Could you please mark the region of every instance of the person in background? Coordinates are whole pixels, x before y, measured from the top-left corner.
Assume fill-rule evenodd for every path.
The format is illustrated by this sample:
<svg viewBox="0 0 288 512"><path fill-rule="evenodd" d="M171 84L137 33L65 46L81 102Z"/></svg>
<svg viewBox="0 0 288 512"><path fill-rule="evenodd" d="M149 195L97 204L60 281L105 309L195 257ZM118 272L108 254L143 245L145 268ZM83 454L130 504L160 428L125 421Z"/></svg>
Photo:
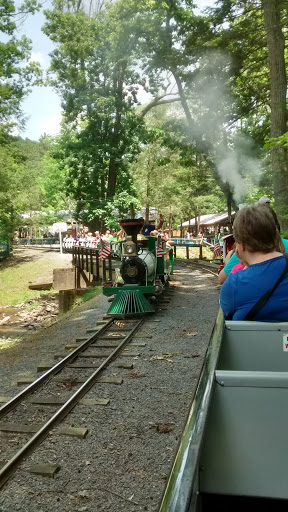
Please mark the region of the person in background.
<svg viewBox="0 0 288 512"><path fill-rule="evenodd" d="M218 283L223 284L227 278L234 266L240 262L236 255L234 251L229 251L226 257L225 262L225 266L220 272L218 276ZM257 201L256 205L265 205L272 215L274 219L277 228L280 233L280 225L276 214L272 208L270 204L270 199L267 197L262 197ZM282 239L283 245L284 243L285 252L288 252L288 240Z"/></svg>
<svg viewBox="0 0 288 512"><path fill-rule="evenodd" d="M236 214L233 229L236 247L235 249L236 255L243 261L247 263L248 267L240 272L230 275L223 285L220 294L220 304L226 319L243 320L249 312L264 294L272 288L286 267L286 260L283 255L284 247L272 213L265 205L245 207ZM254 319L258 321L275 322L288 321L288 272L265 304L258 312Z"/></svg>
<svg viewBox="0 0 288 512"><path fill-rule="evenodd" d="M115 230L113 229L112 228L109 238L110 243L112 241L117 241L117 234Z"/></svg>

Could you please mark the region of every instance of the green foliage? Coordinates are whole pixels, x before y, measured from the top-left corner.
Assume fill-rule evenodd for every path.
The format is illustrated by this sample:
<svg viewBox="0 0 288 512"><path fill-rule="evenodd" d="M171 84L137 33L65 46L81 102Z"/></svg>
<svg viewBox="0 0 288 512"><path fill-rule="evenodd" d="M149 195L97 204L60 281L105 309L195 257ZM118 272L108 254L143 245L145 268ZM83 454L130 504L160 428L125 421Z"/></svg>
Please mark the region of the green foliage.
<svg viewBox="0 0 288 512"><path fill-rule="evenodd" d="M39 80L41 75L39 65L34 62L29 62L31 51L31 42L25 35L18 40L16 36L17 30L17 21L22 15L32 14L39 9L39 3L35 0L25 1L17 12L14 0L5 0L1 2L0 13L0 33L5 35L5 43L2 39L0 45L0 124L7 124L12 119L20 119L22 114L21 111L21 103L23 99L29 92L28 87L34 84Z"/></svg>
<svg viewBox="0 0 288 512"><path fill-rule="evenodd" d="M288 132L276 138L267 139L265 144L263 149L270 150L276 147L281 147L288 148Z"/></svg>
<svg viewBox="0 0 288 512"><path fill-rule="evenodd" d="M46 11L44 31L56 45L52 55L50 81L61 95L64 117L61 136L54 141L42 141L39 146L18 141L18 148L0 131L4 144L0 156L3 163L3 222L10 233L20 210L40 212L29 224L53 221L53 211L75 208L75 215L92 229L117 226L117 218L127 215L132 202L135 208L154 206L163 212L170 224L192 216L225 209L225 198L229 207L233 207L232 198L234 192L250 203L262 195L272 196L272 176L269 159L265 160L261 149L266 141L265 150L280 146L287 147L287 134L267 142L270 128L270 89L267 45L263 13L256 1L222 0L204 16L195 15L192 0L120 0L106 3L102 11L100 2L91 3L73 0L54 0L52 10ZM0 88L0 119L9 121L20 114L21 101L36 69L18 66L29 58L30 44L27 39L15 40L14 4L13 0L4 0L4 7L0 13L0 29L10 37L6 45L0 47L0 71L3 77ZM259 185L251 182L253 161L256 157L263 162L263 170L259 177ZM138 101L141 89L153 96L150 104L140 108ZM241 178L242 193L229 163L237 159L237 176ZM37 0L27 0L25 9L30 12L37 8ZM287 27L287 8L281 4L281 22ZM225 175L219 173L222 161L227 161ZM12 188L14 192L13 201L9 200ZM249 157L247 166L242 155Z"/></svg>
<svg viewBox="0 0 288 512"><path fill-rule="evenodd" d="M59 161L66 174L66 186L67 194L76 201L76 217L85 222L94 222L94 229L103 220L111 226L112 213L115 208L120 212L119 204L123 203L122 210L126 208L126 202L132 200L135 192L129 170L129 165L140 151L140 140L145 134L143 122L136 113L133 107L136 100L133 85L138 74L133 71L127 46L131 47L129 22L120 23L109 9L94 18L90 18L83 10L67 2L54 2L55 10L46 12L47 21L44 28L47 35L58 44L53 54L51 68L55 77L53 82L62 95L65 118L62 133L55 148L54 155ZM129 199L123 201L125 193Z"/></svg>
<svg viewBox="0 0 288 512"><path fill-rule="evenodd" d="M0 192L0 214L1 218L0 237L10 240L13 236L15 229L26 226L29 232L34 227L47 226L60 219L56 210L68 209L66 195L63 188L64 187L65 177L49 153L50 142L44 139L37 142L10 136L6 132L0 147L0 177L2 185Z"/></svg>

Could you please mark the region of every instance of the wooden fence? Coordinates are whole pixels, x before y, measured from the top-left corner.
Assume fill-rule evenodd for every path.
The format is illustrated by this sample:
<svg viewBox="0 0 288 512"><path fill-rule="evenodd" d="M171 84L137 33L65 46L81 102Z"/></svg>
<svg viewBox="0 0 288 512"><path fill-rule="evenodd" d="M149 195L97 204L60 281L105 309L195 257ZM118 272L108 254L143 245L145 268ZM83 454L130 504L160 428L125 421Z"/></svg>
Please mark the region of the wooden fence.
<svg viewBox="0 0 288 512"><path fill-rule="evenodd" d="M97 281L102 280L103 283L108 281L112 281L115 264L115 260L113 261L111 254L105 259L102 261L100 261L99 256L99 249L86 247L75 246L71 248L63 248L63 252L68 253L72 253L72 263L79 271L82 276L85 280L85 273L89 273L92 277L93 281Z"/></svg>
<svg viewBox="0 0 288 512"><path fill-rule="evenodd" d="M2 260L10 256L10 245L4 242L0 241L0 260Z"/></svg>

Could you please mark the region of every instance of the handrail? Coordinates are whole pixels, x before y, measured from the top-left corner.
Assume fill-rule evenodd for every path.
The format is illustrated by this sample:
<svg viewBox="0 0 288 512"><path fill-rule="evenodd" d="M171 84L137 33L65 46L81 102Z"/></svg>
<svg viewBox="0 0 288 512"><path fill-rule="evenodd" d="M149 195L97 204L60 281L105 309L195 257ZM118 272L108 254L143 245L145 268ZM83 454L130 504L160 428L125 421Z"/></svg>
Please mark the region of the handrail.
<svg viewBox="0 0 288 512"><path fill-rule="evenodd" d="M197 481L199 465L200 449L203 437L206 419L211 396L212 387L214 380L214 375L222 339L224 326L224 318L221 308L218 313L207 350L202 370L180 443L170 474L166 488L163 495L161 504L158 512L196 512L197 490Z"/></svg>
<svg viewBox="0 0 288 512"><path fill-rule="evenodd" d="M32 238L19 238L16 243L19 245L45 245L50 245L59 244L59 238L54 237L40 238L34 238L30 237Z"/></svg>

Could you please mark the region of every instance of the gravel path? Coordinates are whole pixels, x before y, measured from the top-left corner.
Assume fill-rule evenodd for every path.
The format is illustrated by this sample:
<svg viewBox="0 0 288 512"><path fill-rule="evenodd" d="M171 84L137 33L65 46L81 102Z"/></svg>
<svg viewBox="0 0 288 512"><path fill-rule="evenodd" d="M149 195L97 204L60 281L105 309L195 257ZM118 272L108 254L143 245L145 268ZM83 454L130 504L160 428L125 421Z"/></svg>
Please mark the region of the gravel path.
<svg viewBox="0 0 288 512"><path fill-rule="evenodd" d="M45 512L120 512L157 511L178 445L193 396L218 309L219 295L216 277L204 271L177 265L170 287L175 291L167 309L147 319L140 332L150 334L152 338L137 339L147 344L139 349L140 355L132 360L125 358L125 363L134 363L134 371L115 368L107 369L105 376L123 377L124 382L121 386L98 384L89 391L88 398L110 398L109 406L77 406L64 422L66 426L86 427L90 431L85 439L69 438L55 434L44 441L35 454L25 462L0 493L0 512ZM40 363L53 361L53 354L63 352L65 344L74 342L76 337L85 335L87 328L95 327L97 320L102 318L108 308L107 299L101 296L74 310L56 324L26 337L22 343L1 351L0 363L1 381L1 395L15 395L20 388L14 388L16 378L36 375L36 367ZM40 461L60 464L61 469L53 479L32 475L27 470L31 464ZM10 434L9 444L16 445L18 440L16 434ZM61 395L61 384L57 393Z"/></svg>

